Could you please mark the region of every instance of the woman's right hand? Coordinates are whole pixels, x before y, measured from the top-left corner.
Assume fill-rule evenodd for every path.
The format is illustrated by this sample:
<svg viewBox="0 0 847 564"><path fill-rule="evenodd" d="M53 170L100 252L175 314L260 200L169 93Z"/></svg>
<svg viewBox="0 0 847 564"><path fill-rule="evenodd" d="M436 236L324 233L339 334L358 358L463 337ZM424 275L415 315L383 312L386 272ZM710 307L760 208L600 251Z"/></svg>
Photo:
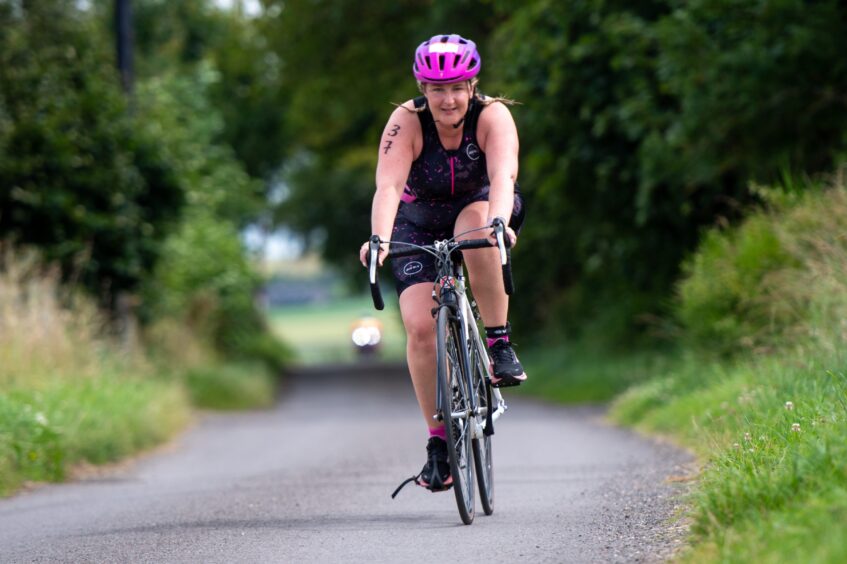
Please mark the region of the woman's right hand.
<svg viewBox="0 0 847 564"><path fill-rule="evenodd" d="M360 261L362 265L366 268L368 268L369 252L369 243L367 240L360 248ZM386 256L388 252L386 245L383 243L381 243L377 262L379 267L383 266L384 261Z"/></svg>

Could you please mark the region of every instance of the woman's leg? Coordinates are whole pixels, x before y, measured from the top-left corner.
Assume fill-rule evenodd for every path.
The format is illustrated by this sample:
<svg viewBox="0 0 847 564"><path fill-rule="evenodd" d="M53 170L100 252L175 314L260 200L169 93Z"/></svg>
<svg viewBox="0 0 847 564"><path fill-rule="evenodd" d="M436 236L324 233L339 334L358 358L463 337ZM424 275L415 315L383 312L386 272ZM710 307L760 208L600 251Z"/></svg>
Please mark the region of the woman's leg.
<svg viewBox="0 0 847 564"><path fill-rule="evenodd" d="M441 491L450 487L452 480L448 458L444 423L437 421L433 418L436 412L436 345L435 322L431 313L434 302L431 297L432 283L418 283L409 287L402 292L399 299L401 312L407 335L407 360L416 396L430 435L427 445L427 460L420 474L420 484L434 491Z"/></svg>
<svg viewBox="0 0 847 564"><path fill-rule="evenodd" d="M514 352L510 340L510 328L507 322L509 299L504 288L499 252L495 247L489 249L476 249L463 252L469 275L470 285L486 330L487 343L493 366L492 383L496 386L505 386L518 385L527 378L520 362ZM461 211L456 222L455 233L459 233L485 225L488 213L488 202L482 201L470 204ZM467 238L479 238L488 234L482 230L468 235Z"/></svg>
<svg viewBox="0 0 847 564"><path fill-rule="evenodd" d="M492 247L491 249L479 249L463 251L464 259L468 269L470 284L482 318L486 327L504 326L507 321L509 299L504 289L499 253L497 249ZM457 219L454 232L459 233L485 225L488 211L488 201L478 201L470 204L461 211ZM484 231L479 231L467 235L463 238L482 238L489 234Z"/></svg>
<svg viewBox="0 0 847 564"><path fill-rule="evenodd" d="M407 360L415 393L427 426L431 429L443 428L443 423L434 420L433 416L436 412L436 401L435 380L436 376L435 323L431 311L435 304L432 297L432 283L419 283L409 287L400 294L399 301L401 313L407 336Z"/></svg>

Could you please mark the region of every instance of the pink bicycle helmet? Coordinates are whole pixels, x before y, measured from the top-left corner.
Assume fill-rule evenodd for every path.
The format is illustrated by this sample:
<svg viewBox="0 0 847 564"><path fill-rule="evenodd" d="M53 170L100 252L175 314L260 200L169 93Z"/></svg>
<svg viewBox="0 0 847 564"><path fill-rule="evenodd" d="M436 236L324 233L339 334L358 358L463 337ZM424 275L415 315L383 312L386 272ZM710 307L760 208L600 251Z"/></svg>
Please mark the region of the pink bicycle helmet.
<svg viewBox="0 0 847 564"><path fill-rule="evenodd" d="M475 43L456 34L450 35L437 35L419 45L416 50L413 71L415 78L421 83L444 83L468 80L478 75L481 65L481 59L477 50Z"/></svg>

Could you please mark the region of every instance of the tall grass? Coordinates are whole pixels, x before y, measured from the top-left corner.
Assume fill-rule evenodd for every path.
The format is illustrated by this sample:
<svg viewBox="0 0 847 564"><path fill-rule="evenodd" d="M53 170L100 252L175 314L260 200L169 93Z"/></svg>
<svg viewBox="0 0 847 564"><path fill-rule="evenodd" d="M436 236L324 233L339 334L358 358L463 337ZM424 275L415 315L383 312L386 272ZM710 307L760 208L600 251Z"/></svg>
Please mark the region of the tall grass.
<svg viewBox="0 0 847 564"><path fill-rule="evenodd" d="M105 323L94 305L82 295L74 295L63 287L56 272L43 266L33 253L17 253L0 247L0 495L5 495L27 480L58 480L63 478L69 465L84 461L98 463L110 461L161 441L183 426L189 415L189 404L182 386L177 382L157 378L151 364L141 355L124 351L104 334Z"/></svg>
<svg viewBox="0 0 847 564"><path fill-rule="evenodd" d="M72 367L76 378L87 377L95 373L99 362L101 344L96 336L101 330L99 317L94 307L82 297L76 297L62 290L55 271L45 270L34 253L16 254L0 247L0 390L22 385L37 387L49 381L67 374L67 367ZM73 308L63 307L62 301L73 303Z"/></svg>
<svg viewBox="0 0 847 564"><path fill-rule="evenodd" d="M847 535L843 527L847 513L847 311L847 189L842 182L826 190L816 190L755 215L736 230L712 234L693 261L681 286L679 310L688 330L690 353L653 379L624 393L613 406L613 417L619 421L675 436L701 454L704 467L692 499L694 547L685 557L691 561L761 562L841 562L847 558ZM719 356L702 352L715 343Z"/></svg>

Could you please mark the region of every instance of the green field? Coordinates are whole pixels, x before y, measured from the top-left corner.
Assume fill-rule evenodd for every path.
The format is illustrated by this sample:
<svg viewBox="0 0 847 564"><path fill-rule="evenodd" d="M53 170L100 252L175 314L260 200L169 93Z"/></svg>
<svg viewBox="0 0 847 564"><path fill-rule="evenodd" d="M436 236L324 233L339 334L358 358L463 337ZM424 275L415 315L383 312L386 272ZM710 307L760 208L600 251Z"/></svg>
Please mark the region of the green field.
<svg viewBox="0 0 847 564"><path fill-rule="evenodd" d="M274 332L296 351L298 364L316 364L328 362L351 362L357 359L351 338L351 327L361 316L375 316L383 325L383 339L380 358L388 360L401 360L405 353L405 336L396 302L386 301L386 309L382 311L375 310L369 296L339 299L321 303L282 307L271 310L269 315Z"/></svg>

